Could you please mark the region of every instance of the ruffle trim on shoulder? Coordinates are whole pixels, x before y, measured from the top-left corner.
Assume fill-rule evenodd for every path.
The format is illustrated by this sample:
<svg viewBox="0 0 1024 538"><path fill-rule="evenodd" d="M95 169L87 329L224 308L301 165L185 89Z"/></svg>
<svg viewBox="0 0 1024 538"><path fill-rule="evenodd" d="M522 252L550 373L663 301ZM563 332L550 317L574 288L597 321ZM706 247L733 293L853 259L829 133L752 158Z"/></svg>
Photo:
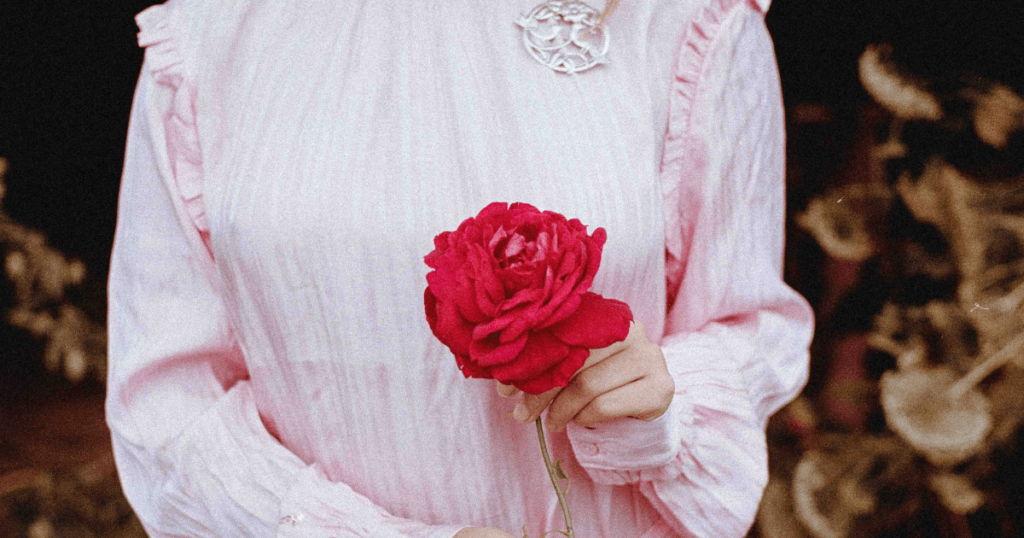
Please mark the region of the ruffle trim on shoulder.
<svg viewBox="0 0 1024 538"><path fill-rule="evenodd" d="M174 91L171 109L164 114L164 126L166 133L167 151L181 199L188 214L209 250L209 227L202 199L203 169L196 120L195 108L196 93L185 59L184 43L185 33L181 25L179 10L172 2L152 6L136 15L135 20L139 28L138 44L145 49L145 61L156 80L160 84L172 87Z"/></svg>
<svg viewBox="0 0 1024 538"><path fill-rule="evenodd" d="M184 76L184 63L179 41L177 37L180 33L175 9L172 5L164 4L157 4L149 7L136 15L135 20L139 30L138 37L138 46L145 48L145 60L158 82L174 86L178 86Z"/></svg>
<svg viewBox="0 0 1024 538"><path fill-rule="evenodd" d="M667 253L666 272L670 288L669 305L674 297L670 290L675 290L685 268L685 247L688 233L684 228L680 183L688 166L700 163L700 148L691 148L693 140L688 134L692 106L698 92L705 59L723 24L733 9L742 4L748 4L765 14L771 0L711 0L710 4L704 7L685 31L675 62L670 92L669 117L665 138L660 175L665 221L665 241Z"/></svg>

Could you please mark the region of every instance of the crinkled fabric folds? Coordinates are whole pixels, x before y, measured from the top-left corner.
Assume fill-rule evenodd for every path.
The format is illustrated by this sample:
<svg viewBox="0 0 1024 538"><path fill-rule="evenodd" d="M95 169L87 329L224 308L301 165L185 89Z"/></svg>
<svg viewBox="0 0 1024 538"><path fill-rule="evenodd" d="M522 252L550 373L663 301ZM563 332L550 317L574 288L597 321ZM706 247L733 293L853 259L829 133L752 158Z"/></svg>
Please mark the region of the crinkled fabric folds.
<svg viewBox="0 0 1024 538"><path fill-rule="evenodd" d="M668 413L649 422L630 418L546 435L550 450L573 480L569 498L577 535L598 537L744 536L753 520L767 476L764 428L769 416L797 394L806 380L813 319L807 303L781 280L784 219L784 125L778 75L763 17L767 1L705 0L622 2L610 21L610 63L571 76L554 72L532 60L513 21L536 3L453 0L418 10L393 2L280 2L172 0L138 14L139 43L147 52L132 107L109 284L109 368L107 418L125 493L150 536L415 537L450 538L464 527L489 526L536 536L562 527L560 508L542 464L533 428L505 419L516 400L499 398L490 380L464 379L450 351L433 336L424 315L425 257L439 231L450 230L491 202L522 202L569 216L608 232L591 292L626 303L664 354L677 389Z"/></svg>

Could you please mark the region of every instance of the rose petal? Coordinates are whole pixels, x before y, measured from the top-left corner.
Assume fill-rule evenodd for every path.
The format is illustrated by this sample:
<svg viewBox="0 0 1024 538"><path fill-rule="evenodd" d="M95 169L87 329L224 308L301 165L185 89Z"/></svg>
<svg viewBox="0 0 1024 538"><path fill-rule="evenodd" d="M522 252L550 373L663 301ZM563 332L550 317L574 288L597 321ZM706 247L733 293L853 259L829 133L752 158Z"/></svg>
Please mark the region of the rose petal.
<svg viewBox="0 0 1024 538"><path fill-rule="evenodd" d="M469 260L473 268L474 277L471 282L472 288L473 312L480 315L464 314L467 319L475 323L480 323L492 319L497 313L497 307L499 302L505 298L502 293L496 302L492 296L492 292L495 285L500 288L501 284L491 271L489 259L481 259L478 250L483 250L478 248L470 252ZM468 311L468 304L464 306ZM463 293L469 291L464 289Z"/></svg>
<svg viewBox="0 0 1024 538"><path fill-rule="evenodd" d="M564 277L575 272L580 269L580 253L577 249L574 248L570 249L566 249L564 254L555 273L557 277Z"/></svg>
<svg viewBox="0 0 1024 538"><path fill-rule="evenodd" d="M502 383L509 384L515 381L524 381L542 374L567 357L571 348L548 332L529 333L526 344L515 360L492 369L491 374Z"/></svg>
<svg viewBox="0 0 1024 538"><path fill-rule="evenodd" d="M427 282L433 293L442 301L450 300L456 292L455 290L460 286L459 277L462 271L461 267L462 263L461 259L452 252L436 259L437 267L426 275Z"/></svg>
<svg viewBox="0 0 1024 538"><path fill-rule="evenodd" d="M475 293L474 297L476 302L476 306L482 315L480 319L476 319L470 320L476 323L480 323L492 319L497 313L497 305L491 300L482 280L475 280Z"/></svg>
<svg viewBox="0 0 1024 538"><path fill-rule="evenodd" d="M596 244L599 250L598 251L600 254L600 249L602 249L607 239L607 234L604 228L599 228L595 229L595 230L591 236L592 239Z"/></svg>
<svg viewBox="0 0 1024 538"><path fill-rule="evenodd" d="M437 300L435 295L431 291L429 287L424 290L424 301L426 318L431 331L436 335L437 313L436 308Z"/></svg>
<svg viewBox="0 0 1024 538"><path fill-rule="evenodd" d="M494 252L496 246L501 240L506 238L508 235L503 226L499 226L498 230L493 234L490 240L487 245L488 252Z"/></svg>
<svg viewBox="0 0 1024 538"><path fill-rule="evenodd" d="M535 244L538 250L535 256L535 259L538 255L541 261L546 254L551 244L551 234L547 231L543 231L539 233Z"/></svg>
<svg viewBox="0 0 1024 538"><path fill-rule="evenodd" d="M515 295L501 303L498 310L503 313L521 305L541 301L544 297L544 290L533 288L529 288L518 291Z"/></svg>
<svg viewBox="0 0 1024 538"><path fill-rule="evenodd" d="M514 318L508 326L502 330L501 337L502 342L518 338L524 332L532 328L538 323L544 320L546 311L534 303L522 309L515 310L514 313L505 314L503 317L514 315Z"/></svg>
<svg viewBox="0 0 1024 538"><path fill-rule="evenodd" d="M560 321L575 311L579 304L580 297L586 288L577 290L567 283L562 283L553 296L543 306L532 306L523 311L519 318L510 323L508 327L503 330L502 339L512 339L517 337L521 331L536 328L541 328ZM576 272L581 273L582 267Z"/></svg>
<svg viewBox="0 0 1024 538"><path fill-rule="evenodd" d="M476 217L476 219L485 220L501 214L511 209L506 202L492 202L482 209ZM512 204L513 209L517 204Z"/></svg>
<svg viewBox="0 0 1024 538"><path fill-rule="evenodd" d="M436 268L436 260L446 254L450 247L449 244L449 237L452 232L446 231L434 237L434 243L435 249L424 257L424 261L430 268Z"/></svg>
<svg viewBox="0 0 1024 538"><path fill-rule="evenodd" d="M589 289L595 277L600 265L602 256L602 249L601 244L588 237L583 242L587 262L585 272L578 286L585 286L585 289Z"/></svg>
<svg viewBox="0 0 1024 538"><path fill-rule="evenodd" d="M477 295L474 284L471 277L466 270L458 274L458 287L450 291L447 299L441 298L441 302L451 302L457 305L459 313L464 319L474 324L481 323L491 319L491 316L485 315L478 306Z"/></svg>
<svg viewBox="0 0 1024 538"><path fill-rule="evenodd" d="M575 272L561 279L553 279L553 292L538 313L534 324L541 323L548 325L559 321L575 310L579 296L586 292L589 287L574 285L575 280L579 278L583 271L581 266ZM553 321L547 321L557 313L558 314Z"/></svg>
<svg viewBox="0 0 1024 538"><path fill-rule="evenodd" d="M424 261L428 267L436 269L437 267L437 260L445 254L449 248L448 243L448 236L452 233L447 231L434 237L434 241L435 249L433 250L424 257Z"/></svg>
<svg viewBox="0 0 1024 538"><path fill-rule="evenodd" d="M545 277L543 291L543 297L549 297L553 289L554 279L554 274L552 268L548 266L545 273Z"/></svg>
<svg viewBox="0 0 1024 538"><path fill-rule="evenodd" d="M475 339L471 341L469 348L469 354L471 359L477 364L482 367L490 367L505 363L512 360L521 352L527 341L528 334L524 334L519 338L506 343L500 341L492 336L482 339Z"/></svg>
<svg viewBox="0 0 1024 538"><path fill-rule="evenodd" d="M529 204L521 202L516 202L507 207L512 216L509 221L514 221L516 218L520 218L525 215L529 215L531 216L535 214L539 216L543 214L535 207Z"/></svg>
<svg viewBox="0 0 1024 538"><path fill-rule="evenodd" d="M496 304L505 299L505 293L500 279L495 275L496 263L487 251L481 245L472 245L467 252L467 258L471 260L473 267L476 279L482 282L485 289L490 300Z"/></svg>
<svg viewBox="0 0 1024 538"><path fill-rule="evenodd" d="M548 266L542 261L538 263L530 262L529 264L532 268L532 278L531 287L543 291L547 276Z"/></svg>
<svg viewBox="0 0 1024 538"><path fill-rule="evenodd" d="M466 378L478 378L491 379L492 377L488 370L480 367L473 363L468 355L461 355L455 354L455 359L460 370Z"/></svg>
<svg viewBox="0 0 1024 538"><path fill-rule="evenodd" d="M584 292L575 293L565 300L555 309L540 322L534 326L534 330L541 330L560 322L574 313L578 308L581 302L581 298Z"/></svg>
<svg viewBox="0 0 1024 538"><path fill-rule="evenodd" d="M456 305L434 299L433 306L429 304L430 299L425 296L426 308L433 308L435 321L431 324L428 311L428 321L435 336L455 354L469 355L471 345L474 325L465 321L458 313Z"/></svg>
<svg viewBox="0 0 1024 538"><path fill-rule="evenodd" d="M527 242L523 235L516 233L511 236L505 247L503 254L506 258L512 257L520 253L525 247Z"/></svg>
<svg viewBox="0 0 1024 538"><path fill-rule="evenodd" d="M537 279L536 274L543 271L543 267L537 267L532 264L519 264L515 266L497 271L496 275L503 285L505 294L510 296L521 290L531 287Z"/></svg>
<svg viewBox="0 0 1024 538"><path fill-rule="evenodd" d="M584 365L590 354L590 350L584 348L572 347L569 355L565 360L561 362L553 369L551 381L554 387L562 387L566 386L572 378Z"/></svg>
<svg viewBox="0 0 1024 538"><path fill-rule="evenodd" d="M582 295L580 304L573 314L549 328L552 334L567 344L592 349L599 349L624 340L629 333L629 323L634 319L628 304L617 300L605 298L590 291Z"/></svg>
<svg viewBox="0 0 1024 538"><path fill-rule="evenodd" d="M471 225L467 226L464 232L464 236L460 245L464 248L469 245L473 245L482 244L486 239L488 230L486 226L482 223L474 221Z"/></svg>
<svg viewBox="0 0 1024 538"><path fill-rule="evenodd" d="M582 348L572 348L567 358L540 375L527 380L513 383L519 389L528 394L540 394L554 388L567 386L572 377L584 364L589 355L589 350Z"/></svg>
<svg viewBox="0 0 1024 538"><path fill-rule="evenodd" d="M509 315L504 315L489 322L476 326L473 331L473 339L484 339L491 335L500 331L513 322L516 317L513 313Z"/></svg>

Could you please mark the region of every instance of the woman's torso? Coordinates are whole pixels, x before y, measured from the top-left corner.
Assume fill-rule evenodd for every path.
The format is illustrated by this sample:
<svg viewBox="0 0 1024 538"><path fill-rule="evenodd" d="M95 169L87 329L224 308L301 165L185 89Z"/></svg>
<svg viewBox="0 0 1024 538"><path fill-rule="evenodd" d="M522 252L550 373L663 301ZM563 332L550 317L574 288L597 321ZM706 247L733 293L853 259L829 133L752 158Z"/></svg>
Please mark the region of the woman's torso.
<svg viewBox="0 0 1024 538"><path fill-rule="evenodd" d="M624 0L610 22L609 63L575 75L558 74L535 62L525 50L516 18L534 8L536 0L501 2L223 1L200 39L202 61L196 63L198 116L205 171L203 192L214 254L264 422L286 447L395 515L429 522L500 526L513 531L528 521L530 532L559 528L557 503L542 465L534 430L505 417L515 402L497 398L491 381L463 379L450 353L430 335L421 305L427 269L422 260L437 233L451 229L492 201L526 202L608 230L602 265L592 290L628 302L653 338L662 334L664 311L663 223L658 168L669 101L671 66L685 24L699 6L677 1ZM574 478L570 499L581 535L631 536L653 525L656 515L634 488L594 485L576 464L563 434L550 436L553 449Z"/></svg>

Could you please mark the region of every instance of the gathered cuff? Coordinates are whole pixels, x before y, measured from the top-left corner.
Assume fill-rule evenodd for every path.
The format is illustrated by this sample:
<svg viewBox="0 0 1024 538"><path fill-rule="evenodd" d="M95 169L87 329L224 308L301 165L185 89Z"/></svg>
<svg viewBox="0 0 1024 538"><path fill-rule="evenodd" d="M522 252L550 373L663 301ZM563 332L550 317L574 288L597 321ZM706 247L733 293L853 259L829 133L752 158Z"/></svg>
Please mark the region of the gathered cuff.
<svg viewBox="0 0 1024 538"><path fill-rule="evenodd" d="M276 534L276 538L331 538L342 535L349 536L393 538L451 538L466 525L430 525L395 517L365 497L357 494L346 485L331 481L315 463L300 472L295 482L283 499Z"/></svg>
<svg viewBox="0 0 1024 538"><path fill-rule="evenodd" d="M723 349L723 344L713 336L694 332L662 346L676 385L675 395L668 411L656 420L649 422L632 419L622 419L599 425L591 430L569 423L567 430L577 460L594 482L610 485L621 485L645 482L674 482L682 476L699 481L700 477L716 466L708 460L708 454L728 452L723 445L735 443L744 450L751 449L755 454L763 444L763 434L757 426L749 395L741 374L732 367L728 355L736 350ZM752 477L761 467L740 456L733 461L744 461ZM730 476L734 472L722 470L713 475Z"/></svg>
<svg viewBox="0 0 1024 538"><path fill-rule="evenodd" d="M139 29L138 38L139 46L145 48L145 63L157 82L174 90L169 109L163 115L168 155L177 187L187 213L209 250L209 227L202 198L203 168L196 121L196 92L185 53L186 38L179 7L170 2L152 6L136 15L135 20Z"/></svg>
<svg viewBox="0 0 1024 538"><path fill-rule="evenodd" d="M591 430L569 422L566 428L576 459L594 482L610 485L632 484L640 481L666 479L679 472L672 463L692 436L693 405L685 393L678 389L668 409L661 417L651 421L625 418L597 425Z"/></svg>

